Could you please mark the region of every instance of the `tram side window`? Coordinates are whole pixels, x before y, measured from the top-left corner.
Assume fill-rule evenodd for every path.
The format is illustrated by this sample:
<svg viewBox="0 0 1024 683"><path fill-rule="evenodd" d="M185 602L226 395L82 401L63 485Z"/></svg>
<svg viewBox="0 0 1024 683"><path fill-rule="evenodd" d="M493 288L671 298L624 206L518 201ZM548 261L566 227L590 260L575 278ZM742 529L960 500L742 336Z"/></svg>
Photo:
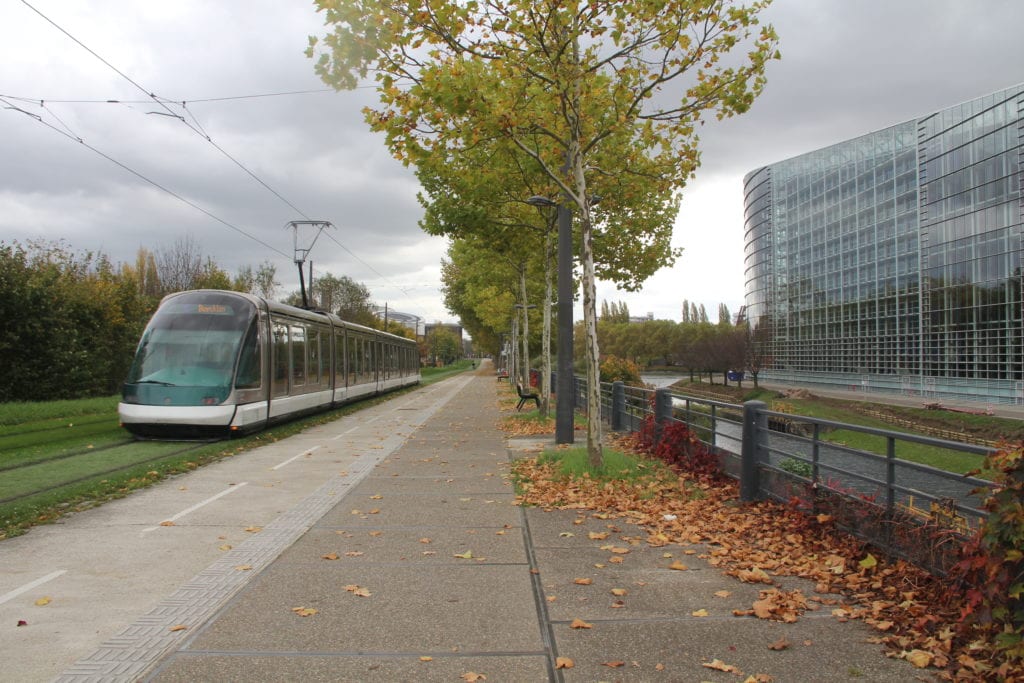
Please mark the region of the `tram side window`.
<svg viewBox="0 0 1024 683"><path fill-rule="evenodd" d="M372 347L372 342L364 338L362 341L362 381L365 383L373 381L375 376L374 373Z"/></svg>
<svg viewBox="0 0 1024 683"><path fill-rule="evenodd" d="M292 382L293 386L305 385L306 369L306 330L302 325L292 325L290 328L291 338L292 360Z"/></svg>
<svg viewBox="0 0 1024 683"><path fill-rule="evenodd" d="M274 369L273 382L273 392L275 396L287 394L288 389L289 359L288 326L280 323L275 323L272 330L273 356Z"/></svg>
<svg viewBox="0 0 1024 683"><path fill-rule="evenodd" d="M352 383L352 351L350 350L352 346L352 340L344 330L338 330L338 384L342 386L347 386Z"/></svg>
<svg viewBox="0 0 1024 683"><path fill-rule="evenodd" d="M348 385L351 386L359 383L360 379L359 374L360 370L359 359L359 350L361 342L359 338L348 334L346 339L347 353Z"/></svg>
<svg viewBox="0 0 1024 683"><path fill-rule="evenodd" d="M366 340L361 337L355 337L355 366L356 370L355 379L355 384L364 384L367 380L367 347Z"/></svg>
<svg viewBox="0 0 1024 683"><path fill-rule="evenodd" d="M334 327L332 336L333 338L334 363L334 388L340 388L346 386L345 373L345 363L346 359L345 350L345 337L343 328Z"/></svg>
<svg viewBox="0 0 1024 683"><path fill-rule="evenodd" d="M241 349L235 383L235 387L241 389L258 388L261 384L260 378L261 370L261 355L259 341L259 319L254 319L247 333Z"/></svg>
<svg viewBox="0 0 1024 683"><path fill-rule="evenodd" d="M306 344L307 352L307 359L308 381L311 384L319 384L321 371L320 335L318 329L311 327L307 332L307 340Z"/></svg>

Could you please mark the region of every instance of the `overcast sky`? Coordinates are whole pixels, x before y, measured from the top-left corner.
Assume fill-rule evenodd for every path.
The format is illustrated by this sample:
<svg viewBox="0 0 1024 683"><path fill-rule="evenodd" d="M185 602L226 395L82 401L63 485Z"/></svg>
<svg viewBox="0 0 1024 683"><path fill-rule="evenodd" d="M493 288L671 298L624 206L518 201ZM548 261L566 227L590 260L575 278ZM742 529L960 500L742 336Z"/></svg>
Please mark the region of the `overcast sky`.
<svg viewBox="0 0 1024 683"><path fill-rule="evenodd" d="M327 93L303 53L309 34L323 34L322 20L310 2L278 0L176 0L170 3L128 0L2 0L0 14L0 97L33 116L0 106L0 242L63 239L72 250L102 252L116 262L132 261L139 247L166 249L189 237L229 273L270 260L276 267L285 292L297 289L290 221L312 219L334 223L333 240L321 236L310 256L316 271L350 276L369 285L375 302L431 320L454 320L444 307L438 284L445 240L426 236L416 227L421 214L414 174L389 156L379 135L368 133L360 109L374 102L373 90ZM620 293L610 286L599 287L599 300L626 301L632 313L679 320L682 299L703 303L713 318L721 301L735 313L743 301L742 177L755 168L889 126L1024 81L1024 1L1015 0L778 0L764 16L779 32L783 59L769 66L767 90L747 115L702 128L703 166L686 189L673 243L685 250L675 267L658 272L640 293ZM143 91L177 103L165 109L147 98ZM299 246L305 248L313 234L303 231ZM255 95L315 91L267 97Z"/></svg>

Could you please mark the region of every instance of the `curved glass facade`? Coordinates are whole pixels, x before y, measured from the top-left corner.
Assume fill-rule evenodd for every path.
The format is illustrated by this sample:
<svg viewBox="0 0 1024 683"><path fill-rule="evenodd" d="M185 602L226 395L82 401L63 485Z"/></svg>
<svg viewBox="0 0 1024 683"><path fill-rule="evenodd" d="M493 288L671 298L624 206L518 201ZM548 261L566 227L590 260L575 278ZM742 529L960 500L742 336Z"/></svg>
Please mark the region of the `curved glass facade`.
<svg viewBox="0 0 1024 683"><path fill-rule="evenodd" d="M782 382L909 393L917 395L1008 402L1024 401L1024 369L1022 365L1021 234L1022 230L1021 165L1024 148L1024 84L754 171L745 177L745 225L746 313L751 324L769 330L766 378Z"/></svg>

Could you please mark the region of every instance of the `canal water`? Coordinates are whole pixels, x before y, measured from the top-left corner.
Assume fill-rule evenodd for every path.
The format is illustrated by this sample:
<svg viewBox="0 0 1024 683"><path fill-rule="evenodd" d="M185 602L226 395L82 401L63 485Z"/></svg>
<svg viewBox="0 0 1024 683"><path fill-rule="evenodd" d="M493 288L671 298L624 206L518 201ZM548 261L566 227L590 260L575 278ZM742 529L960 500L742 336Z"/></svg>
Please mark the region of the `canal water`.
<svg viewBox="0 0 1024 683"><path fill-rule="evenodd" d="M688 375L669 373L655 373L645 374L641 373L641 379L644 383L654 387L655 389L668 387L678 381L688 378Z"/></svg>

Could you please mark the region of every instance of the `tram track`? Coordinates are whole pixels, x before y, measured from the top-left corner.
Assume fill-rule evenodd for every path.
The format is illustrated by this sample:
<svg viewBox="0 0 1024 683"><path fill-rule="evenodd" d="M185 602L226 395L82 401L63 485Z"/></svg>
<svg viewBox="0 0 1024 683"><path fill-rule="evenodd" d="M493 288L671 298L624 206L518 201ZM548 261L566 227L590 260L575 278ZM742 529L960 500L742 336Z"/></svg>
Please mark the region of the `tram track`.
<svg viewBox="0 0 1024 683"><path fill-rule="evenodd" d="M51 419L44 425L34 422L12 425L0 425L0 440L11 437L41 434L54 434L62 431L66 432L76 428L80 432L83 427L90 427L95 425L108 424L117 419L115 417L104 415L98 418L77 420L70 418ZM0 451L4 450L0 444Z"/></svg>
<svg viewBox="0 0 1024 683"><path fill-rule="evenodd" d="M194 450L207 446L210 442L191 442L185 447L171 451L163 451L157 455L135 460L121 466L92 471L84 475L70 479L62 480L44 487L33 489L20 494L0 499L0 505L12 503L86 481L130 470L151 463L180 456ZM133 440L128 440L115 447L124 447L140 443ZM64 458L59 457L40 463L33 464L47 464ZM83 454L79 453L75 455L81 456Z"/></svg>
<svg viewBox="0 0 1024 683"><path fill-rule="evenodd" d="M116 442L96 447L90 446L40 459L4 465L0 465L0 473L40 465L46 464L70 458L103 452L110 449L122 447L135 441L131 438L126 438Z"/></svg>

